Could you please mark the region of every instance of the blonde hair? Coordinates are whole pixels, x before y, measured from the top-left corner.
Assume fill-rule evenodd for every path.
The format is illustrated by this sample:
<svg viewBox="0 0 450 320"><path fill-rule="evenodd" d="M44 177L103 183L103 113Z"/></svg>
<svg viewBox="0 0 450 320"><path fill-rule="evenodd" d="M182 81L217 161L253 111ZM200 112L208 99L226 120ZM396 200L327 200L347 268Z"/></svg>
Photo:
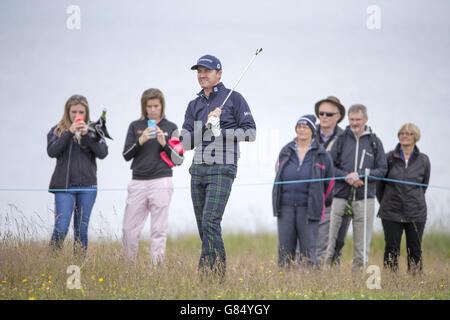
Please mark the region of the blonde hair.
<svg viewBox="0 0 450 320"><path fill-rule="evenodd" d="M147 116L147 111L146 109L147 105L147 101L151 99L157 99L160 101L161 105L161 118L165 118L165 101L164 96L161 90L155 88L151 88L144 91L141 98L141 115L140 120L144 120Z"/></svg>
<svg viewBox="0 0 450 320"><path fill-rule="evenodd" d="M418 126L412 123L406 123L402 125L398 132L398 137L400 137L400 132L405 131L413 134L415 143L419 141L421 136L420 130Z"/></svg>
<svg viewBox="0 0 450 320"><path fill-rule="evenodd" d="M68 130L72 124L72 122L70 119L70 109L73 105L82 104L85 108L86 114L84 119L85 123L90 123L89 110L89 105L87 101L86 97L82 96L83 95L73 94L66 102L63 116L57 125L54 132L59 138L62 133Z"/></svg>

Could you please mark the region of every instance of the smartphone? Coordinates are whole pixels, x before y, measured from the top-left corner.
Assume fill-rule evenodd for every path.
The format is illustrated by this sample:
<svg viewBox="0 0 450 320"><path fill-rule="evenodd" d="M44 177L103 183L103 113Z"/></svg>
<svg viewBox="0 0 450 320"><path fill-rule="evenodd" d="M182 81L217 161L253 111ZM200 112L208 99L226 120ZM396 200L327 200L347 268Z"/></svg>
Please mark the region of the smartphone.
<svg viewBox="0 0 450 320"><path fill-rule="evenodd" d="M84 121L84 116L80 114L77 114L75 118L75 123L78 123Z"/></svg>
<svg viewBox="0 0 450 320"><path fill-rule="evenodd" d="M148 127L151 127L156 129L156 121L154 120L148 120ZM151 135L154 136L156 136L156 134Z"/></svg>
<svg viewBox="0 0 450 320"><path fill-rule="evenodd" d="M77 124L83 121L84 121L84 115L78 114L77 114L75 118L75 124ZM78 129L75 133L75 134L78 138L80 135L81 134L79 130Z"/></svg>

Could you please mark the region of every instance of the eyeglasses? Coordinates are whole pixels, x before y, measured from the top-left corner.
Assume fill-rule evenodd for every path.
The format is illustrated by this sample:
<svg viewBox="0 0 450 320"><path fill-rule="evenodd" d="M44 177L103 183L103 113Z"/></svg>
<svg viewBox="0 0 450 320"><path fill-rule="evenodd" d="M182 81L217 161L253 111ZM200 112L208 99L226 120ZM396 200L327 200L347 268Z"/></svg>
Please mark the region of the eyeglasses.
<svg viewBox="0 0 450 320"><path fill-rule="evenodd" d="M404 135L409 136L413 136L414 134L413 133L405 132L400 132L399 135L400 136Z"/></svg>
<svg viewBox="0 0 450 320"><path fill-rule="evenodd" d="M327 112L319 112L319 116L323 116L326 115L327 117L331 117L339 113Z"/></svg>

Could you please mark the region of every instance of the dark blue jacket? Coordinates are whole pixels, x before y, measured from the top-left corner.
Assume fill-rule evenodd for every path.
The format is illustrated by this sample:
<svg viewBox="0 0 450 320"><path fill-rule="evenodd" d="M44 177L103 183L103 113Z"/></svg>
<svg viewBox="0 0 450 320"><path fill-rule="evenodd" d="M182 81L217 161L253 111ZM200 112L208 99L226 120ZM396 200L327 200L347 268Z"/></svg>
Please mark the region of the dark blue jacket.
<svg viewBox="0 0 450 320"><path fill-rule="evenodd" d="M320 145L316 143L312 143L310 152L312 157L312 170L311 179L330 179L310 183L309 187L307 211L308 219L317 221L324 218L325 208L325 202L331 200L331 196L334 183L334 166L330 154ZM284 146L280 152L276 166L276 172L275 183L273 187L272 196L273 212L274 216L278 216L281 212L280 197L281 199L281 184L277 184L277 182L281 182L281 175L288 160L295 155L295 140Z"/></svg>
<svg viewBox="0 0 450 320"><path fill-rule="evenodd" d="M292 149L292 155L284 166L280 176L280 181L288 181L307 180L311 179L312 173L312 154L309 149L301 163L297 152L297 148L295 144L289 144ZM303 183L290 183L281 185L281 205L296 206L300 206L304 207L307 206L310 182L305 182ZM312 144L317 144L314 140Z"/></svg>
<svg viewBox="0 0 450 320"><path fill-rule="evenodd" d="M190 102L185 113L185 117L180 138L185 150L190 150L195 148L195 152L193 162L196 163L208 162L206 163L229 164L237 166L237 162L239 158L239 141L254 141L256 138L256 125L248 105L242 95L234 90L230 97L223 108L220 118L221 135L217 137L213 136L211 130L206 129L205 125L207 121L208 114L221 105L230 91L222 83L218 83L213 89L208 98L204 93L204 89L198 95L198 97Z"/></svg>

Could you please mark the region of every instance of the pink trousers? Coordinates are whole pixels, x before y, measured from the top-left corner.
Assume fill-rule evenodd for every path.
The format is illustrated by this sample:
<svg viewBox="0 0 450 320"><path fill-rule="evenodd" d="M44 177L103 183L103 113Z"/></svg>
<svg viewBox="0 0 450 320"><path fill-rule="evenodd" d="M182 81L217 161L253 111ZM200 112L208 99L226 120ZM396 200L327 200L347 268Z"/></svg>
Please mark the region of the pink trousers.
<svg viewBox="0 0 450 320"><path fill-rule="evenodd" d="M149 212L151 215L151 224L150 241L151 247L150 251L151 259L154 264L163 261L166 247L166 242L168 227L168 215L170 202L173 191L172 177L166 177L157 179L145 180L132 180L128 186L128 195L123 222L123 236L122 241L124 252L128 258L133 259L137 258L139 240L142 229L147 219Z"/></svg>

